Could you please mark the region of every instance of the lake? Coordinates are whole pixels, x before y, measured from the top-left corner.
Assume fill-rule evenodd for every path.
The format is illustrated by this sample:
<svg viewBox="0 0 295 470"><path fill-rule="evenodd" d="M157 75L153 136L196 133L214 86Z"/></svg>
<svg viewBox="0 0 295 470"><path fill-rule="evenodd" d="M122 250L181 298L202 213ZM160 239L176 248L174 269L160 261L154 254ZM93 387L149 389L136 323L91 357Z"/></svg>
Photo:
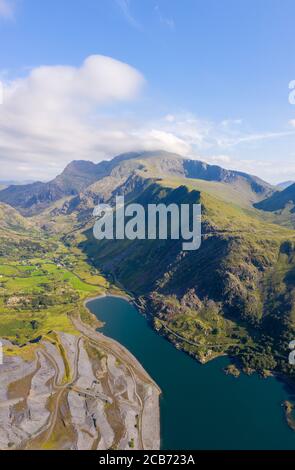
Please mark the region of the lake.
<svg viewBox="0 0 295 470"><path fill-rule="evenodd" d="M134 306L123 299L115 297L103 297L88 302L87 307L106 325L100 329L104 334L117 340L133 353L162 390L161 405L161 445L163 450L190 449L196 450L231 449L295 449L295 433L287 426L281 404L290 397L286 385L274 378L262 379L256 374L249 377L243 374L238 379L224 374L223 369L229 362L226 357L217 359L205 365L201 364L176 348L152 329L144 317Z"/></svg>

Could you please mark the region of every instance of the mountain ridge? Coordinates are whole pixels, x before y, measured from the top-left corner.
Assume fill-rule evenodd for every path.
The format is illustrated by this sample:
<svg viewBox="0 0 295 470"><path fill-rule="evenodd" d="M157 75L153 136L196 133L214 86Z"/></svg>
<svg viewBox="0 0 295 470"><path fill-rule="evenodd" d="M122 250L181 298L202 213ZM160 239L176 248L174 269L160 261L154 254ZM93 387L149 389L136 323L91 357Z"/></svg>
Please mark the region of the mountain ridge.
<svg viewBox="0 0 295 470"><path fill-rule="evenodd" d="M152 152L132 152L119 155L110 160L97 163L81 160L75 160L68 164L61 174L48 183L38 182L31 184L19 186L10 186L0 191L0 201L10 205L19 210L23 215L30 216L40 213L54 202L68 196L77 196L85 191L93 185L103 179L111 176L118 179L129 176L131 172L142 174L146 177L156 177L166 176L186 178L190 180L198 179L210 182L219 182L238 190L243 187L250 205L272 195L275 190L273 186L257 177L243 172L225 169L217 165L212 165L198 160L194 160L164 151L154 151Z"/></svg>
<svg viewBox="0 0 295 470"><path fill-rule="evenodd" d="M127 291L131 291L158 330L179 347L203 362L226 352L238 357L244 366L258 370L280 370L292 375L292 370L287 366L288 342L295 333L291 300L292 292L291 279L295 264L295 239L294 231L262 221L246 211L206 193L188 189L183 179L183 186L167 187L165 181L151 181L134 192L132 186L126 194L127 200L145 205L149 203L202 203L202 225L203 241L200 249L194 252L182 252L181 241L169 240L103 240L99 242L93 239L92 228L93 222L64 238L70 243L77 243L97 267L102 268L113 276ZM286 353L286 361L279 365L279 357ZM205 345L215 343L220 345L212 350ZM258 339L262 333L263 341ZM170 334L175 331L176 337Z"/></svg>
<svg viewBox="0 0 295 470"><path fill-rule="evenodd" d="M272 196L256 204L255 207L262 210L270 212L282 211L288 207L288 209L291 213L295 212L295 183L292 184L282 191L275 192Z"/></svg>
<svg viewBox="0 0 295 470"><path fill-rule="evenodd" d="M39 214L29 219L49 237L51 233L66 246L83 251L86 259L91 266L106 273L127 291L131 291L139 305L148 315L153 326L179 347L203 363L223 353L237 357L245 370L252 369L262 372L272 370L294 377L294 373L288 364L288 344L295 334L294 306L295 238L294 231L269 222L275 219L253 208L253 204L271 194L277 194L269 184L247 174L224 169L164 152L146 152L119 155L114 160L97 164L73 161L54 183L70 191L68 196L38 205ZM124 195L126 203L135 202L145 205L152 203L202 203L202 244L200 249L192 252L183 252L181 240L102 240L98 242L93 236L93 207L100 202L114 204L116 195Z"/></svg>
<svg viewBox="0 0 295 470"><path fill-rule="evenodd" d="M277 183L277 188L281 190L285 190L286 189L290 186L294 184L295 182L294 180L290 180L282 182L278 184Z"/></svg>

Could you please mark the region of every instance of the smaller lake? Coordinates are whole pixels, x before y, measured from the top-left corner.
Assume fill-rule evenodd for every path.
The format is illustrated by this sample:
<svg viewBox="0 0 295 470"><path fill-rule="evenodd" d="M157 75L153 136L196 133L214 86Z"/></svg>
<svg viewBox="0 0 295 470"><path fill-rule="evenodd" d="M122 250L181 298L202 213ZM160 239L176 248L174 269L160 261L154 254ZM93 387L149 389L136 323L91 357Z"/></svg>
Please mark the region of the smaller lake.
<svg viewBox="0 0 295 470"><path fill-rule="evenodd" d="M187 449L199 450L238 449L277 449L295 449L295 433L287 426L281 404L290 397L284 384L274 378L264 380L255 374L250 377L243 374L237 379L225 375L222 370L228 363L228 358L220 358L205 365L201 365L184 353L180 351L150 328L146 320L133 306L123 299L112 297L104 297L88 302L87 306L99 319L105 322L105 326L100 330L106 335L117 340L133 353L161 388L163 393L160 404L161 408L161 427L162 449L166 450Z"/></svg>

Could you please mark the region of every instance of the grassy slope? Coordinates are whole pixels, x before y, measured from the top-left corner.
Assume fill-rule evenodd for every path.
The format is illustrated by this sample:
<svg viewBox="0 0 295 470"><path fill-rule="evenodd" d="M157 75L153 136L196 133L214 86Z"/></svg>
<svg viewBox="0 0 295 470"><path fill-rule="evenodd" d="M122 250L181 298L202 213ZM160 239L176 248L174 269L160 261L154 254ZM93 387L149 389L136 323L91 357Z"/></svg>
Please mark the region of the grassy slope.
<svg viewBox="0 0 295 470"><path fill-rule="evenodd" d="M282 225L289 227L295 228L295 183L282 191L277 192L267 199L256 204L255 203L255 207L260 210L260 214L268 214L269 217L273 216L272 217L276 220Z"/></svg>
<svg viewBox="0 0 295 470"><path fill-rule="evenodd" d="M0 235L1 242L0 257L0 337L10 339L14 344L23 345L53 330L58 331L75 332L68 315L80 312L86 319L87 313L83 306L83 300L90 296L97 295L107 288L108 284L98 271L90 267L86 261L86 257L78 250L67 248L56 238L50 238L44 239L42 234L26 232L19 233L6 229L2 229Z"/></svg>
<svg viewBox="0 0 295 470"><path fill-rule="evenodd" d="M7 230L11 230L18 233L22 234L26 234L35 232L34 224L20 215L17 210L16 210L10 206L0 202L0 217L1 223L0 232Z"/></svg>
<svg viewBox="0 0 295 470"><path fill-rule="evenodd" d="M282 191L278 191L269 198L257 204L257 207L263 210L268 211L279 211L283 209L289 205L290 210L294 210L295 198L295 183Z"/></svg>
<svg viewBox="0 0 295 470"><path fill-rule="evenodd" d="M289 336L295 335L293 303L290 299L295 293L291 279L295 268L294 250L295 242L295 232L259 219L258 212L239 207L235 198L233 203L225 202L229 197L229 192L221 199L214 196L219 189L219 185L206 184L207 192L188 191L184 188L177 188L181 182L190 189L202 189L199 181L193 181L168 179L150 187L137 197L137 202L201 202L203 207L203 242L200 250L193 252L182 252L180 243L173 241L104 241L99 243L92 238L91 231L86 232L87 240L83 245L88 254L96 259L97 264L112 272L125 287L135 293L155 315L155 326L193 355L203 359L228 351L239 356L244 365L262 370L277 368L291 373L287 365ZM273 296L273 306L280 302L280 312L269 305L270 290ZM280 278L278 291L271 279ZM280 328L272 328L276 321L280 324ZM283 258L285 271L280 271ZM173 336L173 332L186 340ZM284 254L288 245L289 255Z"/></svg>
<svg viewBox="0 0 295 470"><path fill-rule="evenodd" d="M86 256L81 254L81 247L89 258L95 260L98 267L102 266L129 290L135 293L154 315L155 326L193 355L205 359L226 351L239 356L247 367L288 369L280 357L288 357L287 342L293 334L294 320L293 298L294 248L294 232L270 223L274 219L251 208L252 197L247 187L238 189L226 184L170 177L131 193L129 198L140 203L163 202L170 203L201 202L203 207L203 241L200 251L183 253L180 241L93 241L91 228L83 233L75 215L52 215L51 209L30 222L15 213L8 215L5 229L0 232L3 239L0 265L2 329L0 333L21 344L53 329L67 330L71 328L67 314L79 310L85 315L82 300L106 287L105 280L86 263ZM39 226L48 223L60 233L43 240L31 225L33 221ZM57 239L67 232L66 246ZM154 168L149 168L147 174L141 176L149 177ZM59 209L64 201L54 205ZM11 220L17 221L12 227Z"/></svg>
<svg viewBox="0 0 295 470"><path fill-rule="evenodd" d="M247 208L251 207L252 203L256 201L254 194L249 191L249 185L239 182L239 187L237 186L219 182L208 181L196 179L185 179L185 185L191 190L197 190L208 193L210 195L215 196L225 202L230 202L235 201L235 204L240 207ZM184 178L170 177L168 178L163 178L161 184L161 185L175 188L183 184L184 184Z"/></svg>

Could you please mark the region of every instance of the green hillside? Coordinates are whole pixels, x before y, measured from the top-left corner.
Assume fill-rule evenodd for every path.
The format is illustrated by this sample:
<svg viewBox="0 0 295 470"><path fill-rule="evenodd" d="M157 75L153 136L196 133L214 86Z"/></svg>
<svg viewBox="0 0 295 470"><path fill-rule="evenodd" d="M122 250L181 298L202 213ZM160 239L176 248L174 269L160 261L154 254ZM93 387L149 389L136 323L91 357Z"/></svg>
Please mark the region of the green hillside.
<svg viewBox="0 0 295 470"><path fill-rule="evenodd" d="M141 305L148 313L152 313L154 326L185 350L203 361L225 352L237 356L245 367L263 370L273 369L291 372L287 364L288 354L288 342L295 333L293 304L290 300L295 293L292 281L295 268L295 235L293 231L265 222L237 205L215 197L212 191L205 192L193 190L190 185L177 187L174 179L170 185L167 179L156 183L152 182L133 198L133 202L194 203L201 202L203 210L203 241L200 250L189 252L182 251L181 241L137 240L96 241L93 237L91 228L84 233L84 240L79 245L97 265L112 273L115 279L138 298ZM278 321L280 328L273 326ZM193 182L193 187L197 186L199 182Z"/></svg>
<svg viewBox="0 0 295 470"><path fill-rule="evenodd" d="M2 204L2 274L2 334L22 344L45 333L54 322L61 330L70 326L68 314L79 309L86 315L81 303L86 297L107 287L100 271L110 275L117 285L132 293L154 327L178 346L200 360L205 361L218 355L226 353L238 358L245 370L255 369L260 371L271 370L293 374L288 364L288 342L294 338L294 312L295 232L277 224L282 222L281 215L254 208L252 204L276 194L270 185L253 176L190 160L165 152L140 152L122 155L110 161L93 166L88 162L85 167L79 162L69 166L54 182L68 191L71 186L70 176L73 172L73 194L59 194L44 206L35 199L32 208L35 217L24 218L12 207ZM93 238L93 208L99 201L114 204L116 195L124 195L128 203L137 202L145 206L152 203L202 204L202 245L198 251L183 251L181 240L131 240L98 241ZM290 215L286 214L286 224L290 224Z"/></svg>
<svg viewBox="0 0 295 470"><path fill-rule="evenodd" d="M53 238L37 232L28 231L20 233L18 225L10 228L1 228L0 237L0 337L10 340L13 344L23 346L23 348L14 350L24 354L33 347L33 343L53 330L75 333L70 317L79 313L87 322L90 318L82 303L85 298L99 294L109 286L107 282L94 267L90 268L85 256L79 250L66 248L57 237ZM15 215L15 211L11 210L10 215ZM28 222L30 230L32 224ZM8 215L7 210L4 215Z"/></svg>
<svg viewBox="0 0 295 470"><path fill-rule="evenodd" d="M260 202L255 204L256 208L265 213L271 214L276 218L277 222L283 225L295 228L295 184L291 184L282 191L275 192L272 196Z"/></svg>

